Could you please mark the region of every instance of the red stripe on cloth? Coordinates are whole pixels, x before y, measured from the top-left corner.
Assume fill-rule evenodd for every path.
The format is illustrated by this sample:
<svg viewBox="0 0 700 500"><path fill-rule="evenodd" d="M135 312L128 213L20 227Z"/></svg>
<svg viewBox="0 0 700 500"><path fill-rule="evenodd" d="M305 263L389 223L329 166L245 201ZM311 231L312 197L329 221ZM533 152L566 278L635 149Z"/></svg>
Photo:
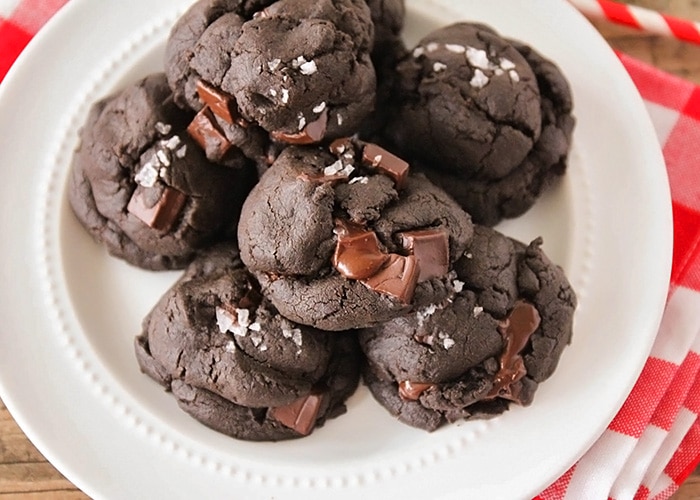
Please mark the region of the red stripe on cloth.
<svg viewBox="0 0 700 500"><path fill-rule="evenodd" d="M682 113L697 120L700 121L700 87L696 87L692 93L685 106Z"/></svg>
<svg viewBox="0 0 700 500"><path fill-rule="evenodd" d="M532 500L559 500L564 498L570 482L573 476L576 467L575 463L571 468L556 481Z"/></svg>
<svg viewBox="0 0 700 500"><path fill-rule="evenodd" d="M663 16L673 35L682 40L700 43L700 32L698 32L698 28L691 22L685 20L667 16Z"/></svg>
<svg viewBox="0 0 700 500"><path fill-rule="evenodd" d="M694 210L678 203L672 203L674 226L673 262L672 267L671 280L675 285L684 284L688 281L686 278L692 263L697 260L700 253L700 211Z"/></svg>
<svg viewBox="0 0 700 500"><path fill-rule="evenodd" d="M644 500L648 498L650 494L650 490L645 486L641 485L633 498L633 500Z"/></svg>
<svg viewBox="0 0 700 500"><path fill-rule="evenodd" d="M697 415L700 415L700 373L696 378L693 385L688 392L686 399L682 405L689 410Z"/></svg>
<svg viewBox="0 0 700 500"><path fill-rule="evenodd" d="M653 357L648 357L640 376L627 399L609 426L610 430L638 439L642 434L658 404L678 368L675 364Z"/></svg>
<svg viewBox="0 0 700 500"><path fill-rule="evenodd" d="M700 463L700 424L697 419L686 435L678 449L666 467L664 471L676 484L681 484L693 471Z"/></svg>
<svg viewBox="0 0 700 500"><path fill-rule="evenodd" d="M641 26L633 16L627 6L616 2L605 0L597 0L605 15L609 20L637 28L641 28Z"/></svg>
<svg viewBox="0 0 700 500"><path fill-rule="evenodd" d="M26 46L31 39L31 35L11 22L7 21L0 21L0 82L5 76L9 69L21 52Z"/></svg>
<svg viewBox="0 0 700 500"><path fill-rule="evenodd" d="M618 56L633 80L644 99L678 111L682 110L686 105L691 95L696 87L691 82L671 75L620 52L616 52Z"/></svg>
<svg viewBox="0 0 700 500"><path fill-rule="evenodd" d="M700 355L690 351L678 369L673 379L651 419L650 423L664 430L669 431L673 424L681 407L685 400L689 390L694 383L700 366Z"/></svg>

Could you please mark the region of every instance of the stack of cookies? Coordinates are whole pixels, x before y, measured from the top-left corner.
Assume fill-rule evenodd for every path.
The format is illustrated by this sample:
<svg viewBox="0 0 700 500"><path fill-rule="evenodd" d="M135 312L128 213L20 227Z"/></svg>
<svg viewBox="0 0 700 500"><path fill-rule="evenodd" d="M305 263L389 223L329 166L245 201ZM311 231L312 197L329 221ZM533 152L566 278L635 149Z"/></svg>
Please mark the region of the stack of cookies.
<svg viewBox="0 0 700 500"><path fill-rule="evenodd" d="M82 130L68 186L71 206L84 227L113 255L145 270L186 269L180 280L154 305L134 343L140 369L171 392L183 410L213 429L244 440L279 440L306 436L329 419L346 413L345 403L362 379L379 403L403 423L430 431L457 420L502 414L511 403L530 405L538 384L551 376L571 336L576 297L563 271L542 252L540 238L526 245L491 228L503 218L519 216L533 205L545 187L564 174L574 123L569 85L556 66L522 42L506 39L487 26L464 22L439 29L410 50L400 40L405 12L402 0L198 0L174 25L167 43L164 68L95 103Z"/></svg>

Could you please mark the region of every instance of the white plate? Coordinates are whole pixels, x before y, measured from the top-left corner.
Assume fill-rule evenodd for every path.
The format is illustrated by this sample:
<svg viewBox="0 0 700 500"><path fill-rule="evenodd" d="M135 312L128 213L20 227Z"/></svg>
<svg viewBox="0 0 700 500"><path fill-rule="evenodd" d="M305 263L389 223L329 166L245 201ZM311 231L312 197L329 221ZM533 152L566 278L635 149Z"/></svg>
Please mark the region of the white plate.
<svg viewBox="0 0 700 500"><path fill-rule="evenodd" d="M373 400L364 387L350 400L348 414L329 423L306 439L274 444L245 443L222 436L200 425L178 409L173 399L138 371L132 350L132 339L139 331L141 318L178 274L142 272L110 257L88 238L67 207L64 186L77 134L91 102L139 76L160 69L164 39L187 0L71 1L32 42L0 89L0 147L4 177L0 189L1 278L0 389L3 400L28 436L59 470L91 496L110 498L359 498L480 498L531 497L565 471L600 435L632 387L654 339L665 298L671 255L671 213L667 179L658 143L641 100L616 57L588 23L564 1L512 0L508 2L425 0L409 1L408 43L436 27L462 18L489 22L503 34L524 40L558 62L573 85L578 123L569 174L523 218L501 225L502 230L526 241L542 233L547 253L566 269L580 297L573 344L565 351L557 373L541 387L531 408L515 408L495 420L455 424L430 435L395 422Z"/></svg>

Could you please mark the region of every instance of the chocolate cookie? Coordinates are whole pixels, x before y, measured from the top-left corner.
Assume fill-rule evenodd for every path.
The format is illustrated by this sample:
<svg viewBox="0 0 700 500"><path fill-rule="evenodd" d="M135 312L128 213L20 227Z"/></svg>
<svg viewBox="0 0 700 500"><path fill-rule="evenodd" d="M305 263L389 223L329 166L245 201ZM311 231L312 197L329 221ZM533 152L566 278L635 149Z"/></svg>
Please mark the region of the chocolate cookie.
<svg viewBox="0 0 700 500"><path fill-rule="evenodd" d="M474 237L463 257L455 263L456 278L452 283L452 296L444 302L431 305L411 314L359 332L360 343L367 358L365 380L376 399L392 414L406 424L431 431L456 420L486 417L503 413L512 401L522 405L531 404L538 385L552 374L566 345L570 342L576 298L562 270L551 262L541 250L539 239L526 246L488 228L476 225Z"/></svg>
<svg viewBox="0 0 700 500"><path fill-rule="evenodd" d="M251 18L242 15L238 9L226 10L226 5L212 0L200 0L174 27L166 48L166 72L178 102L196 110L210 107L214 116L206 117L209 123L217 117L232 125L242 126L248 134L255 130L256 137L247 141L260 144L258 126L271 135L273 140L284 143L313 143L329 138L352 134L374 107L376 76L369 56L373 41L373 26L368 5L362 0L282 0L272 3ZM209 98L215 93L213 108ZM226 109L218 114L216 107ZM228 135L221 129L218 135Z"/></svg>
<svg viewBox="0 0 700 500"><path fill-rule="evenodd" d="M265 292L283 315L295 321L327 330L342 330L375 324L405 312L420 303L436 301L446 293L446 281L452 263L462 254L472 235L472 226L469 217L452 199L422 176L408 174L408 163L373 144L343 139L333 142L329 149L291 147L286 149L260 180L244 204L238 233L242 259L259 280Z"/></svg>
<svg viewBox="0 0 700 500"><path fill-rule="evenodd" d="M144 321L142 334L135 339L136 356L142 371L171 391L184 411L211 428L237 438L251 440L279 440L305 436L328 419L343 413L345 400L355 391L359 378L360 354L355 335L350 333L332 334L291 322L283 317L259 292L254 278L246 271L234 247L230 245L218 247L194 261L182 277L161 299Z"/></svg>
<svg viewBox="0 0 700 500"><path fill-rule="evenodd" d="M541 97L542 132L523 162L504 178L496 180L484 180L465 176L441 169L439 163L428 163L423 170L428 177L454 197L463 208L469 212L475 222L486 225L494 225L504 218L515 218L527 211L536 201L544 190L565 174L575 120L572 114L573 104L569 84L557 66L529 47L519 42L510 40L512 44L529 63L537 78Z"/></svg>
<svg viewBox="0 0 700 500"><path fill-rule="evenodd" d="M501 179L522 163L539 137L541 128L540 93L535 74L527 61L513 45L487 26L468 23L458 23L437 30L422 39L409 56L398 64L397 104L393 118L386 131L401 153L428 161L442 169L468 177Z"/></svg>
<svg viewBox="0 0 700 500"><path fill-rule="evenodd" d="M81 143L75 153L68 188L69 201L77 217L95 239L106 246L110 253L137 266L153 270L180 268L193 258L195 251L230 234L238 219L241 204L252 185L254 170L251 163L241 155L230 157L230 168L214 164L207 160L185 130L192 116L174 105L164 74L153 74L94 104L80 133Z"/></svg>

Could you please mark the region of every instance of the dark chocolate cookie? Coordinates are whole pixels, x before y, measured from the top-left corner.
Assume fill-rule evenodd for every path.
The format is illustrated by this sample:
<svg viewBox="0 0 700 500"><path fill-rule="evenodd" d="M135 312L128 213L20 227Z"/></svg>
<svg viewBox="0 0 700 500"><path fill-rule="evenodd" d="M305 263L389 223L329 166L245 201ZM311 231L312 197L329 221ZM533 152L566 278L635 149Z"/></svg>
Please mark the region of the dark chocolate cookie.
<svg viewBox="0 0 700 500"><path fill-rule="evenodd" d="M405 312L420 302L433 302L446 293L445 283L452 263L461 256L472 235L472 226L469 217L452 199L421 175L408 175L408 163L371 143L341 139L331 144L330 149L290 147L285 150L260 180L244 204L238 233L242 259L260 281L265 292L283 315L298 322L329 330L342 330L375 324Z"/></svg>
<svg viewBox="0 0 700 500"><path fill-rule="evenodd" d="M527 211L536 201L545 189L565 174L575 120L572 114L573 104L569 84L557 66L529 47L517 41L510 41L529 63L537 78L541 96L542 132L523 163L502 179L488 180L472 178L441 169L437 163L430 163L430 168L422 169L430 179L453 196L464 209L468 211L477 224L494 225L504 218L515 218Z"/></svg>
<svg viewBox="0 0 700 500"><path fill-rule="evenodd" d="M308 434L326 420L345 412L344 402L354 392L359 379L360 353L353 333L332 334L288 321L259 293L256 281L243 266L234 246L218 246L193 262L184 275L161 299L144 321L142 334L135 339L136 356L142 371L172 392L182 409L211 428L238 438L252 440L276 440L300 437Z"/></svg>
<svg viewBox="0 0 700 500"><path fill-rule="evenodd" d="M153 74L94 104L81 131L81 143L75 153L68 188L68 198L77 217L95 239L105 245L110 253L140 267L151 269L169 269L182 267L193 258L195 251L222 238L235 227L242 202L252 185L254 170L252 164L241 155L230 157L230 168L214 164L207 160L185 130L192 116L174 105L164 74Z"/></svg>
<svg viewBox="0 0 700 500"><path fill-rule="evenodd" d="M527 61L513 45L487 26L469 23L458 23L437 30L425 37L398 66L397 104L386 132L402 154L428 161L441 169L465 176L490 180L502 178L522 163L539 137L541 128L540 94L535 74Z"/></svg>
<svg viewBox="0 0 700 500"><path fill-rule="evenodd" d="M276 141L284 143L310 143L354 133L374 106L376 79L370 56L374 38L374 27L367 4L361 0L282 0L272 3L250 18L213 0L199 0L174 27L166 48L166 72L178 102L192 109L209 111L214 115L202 118L210 128L220 128L214 121L221 118L230 126L244 128L234 130L238 136L245 136L257 159L261 156L258 146L265 142L260 133L262 129ZM241 147L225 130L217 130L219 136L226 136L229 143Z"/></svg>
<svg viewBox="0 0 700 500"><path fill-rule="evenodd" d="M543 254L539 239L526 246L486 227L476 226L474 237L463 257L455 263L456 278L452 283L452 296L447 300L372 328L360 330L360 343L367 358L365 380L376 399L391 413L407 424L431 431L446 423L462 419L481 418L503 413L512 401L522 405L531 404L538 385L552 374L566 345L570 342L576 298L563 272Z"/></svg>

